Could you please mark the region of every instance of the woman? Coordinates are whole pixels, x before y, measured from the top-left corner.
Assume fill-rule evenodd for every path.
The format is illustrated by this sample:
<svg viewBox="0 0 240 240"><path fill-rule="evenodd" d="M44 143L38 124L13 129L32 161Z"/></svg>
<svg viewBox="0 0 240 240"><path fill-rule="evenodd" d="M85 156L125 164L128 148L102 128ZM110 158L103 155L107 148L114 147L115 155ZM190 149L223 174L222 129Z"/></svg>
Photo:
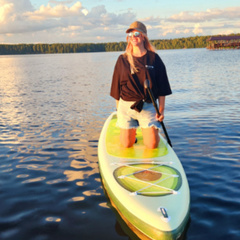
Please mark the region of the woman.
<svg viewBox="0 0 240 240"><path fill-rule="evenodd" d="M155 49L150 43L147 36L147 31L146 26L142 23L137 21L132 23L125 33L128 33L127 40L128 43L124 54L120 55L116 63L114 70L110 95L117 100L117 112L118 120L117 124L120 128L120 141L123 147L127 148L132 147L135 142L136 128L141 127L143 136L143 140L146 147L153 149L157 147L160 140L158 132L160 125L159 121L163 121L164 117L165 100L165 96L172 93L169 83L165 67L159 56L155 53ZM147 78L150 82L150 87L156 100L158 98L160 116L156 115L155 109L147 92L144 86L144 82Z"/></svg>

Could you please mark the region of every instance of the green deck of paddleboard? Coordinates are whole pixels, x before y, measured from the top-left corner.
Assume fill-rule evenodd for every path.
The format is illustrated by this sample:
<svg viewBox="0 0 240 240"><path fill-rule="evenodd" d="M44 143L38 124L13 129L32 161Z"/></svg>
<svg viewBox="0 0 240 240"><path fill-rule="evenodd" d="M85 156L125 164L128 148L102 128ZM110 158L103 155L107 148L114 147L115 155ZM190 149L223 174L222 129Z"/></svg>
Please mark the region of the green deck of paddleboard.
<svg viewBox="0 0 240 240"><path fill-rule="evenodd" d="M142 133L140 129L137 129L137 137L138 141L137 142L133 147L129 148L127 148L121 147L120 140L120 127L119 129L116 125L117 118L115 114L110 122L110 123L107 130L106 139L106 146L108 154L116 157L125 158L142 159L160 157L166 155L168 152L167 148L163 142L164 141L160 141L158 148L154 149L149 149L144 146L143 141Z"/></svg>

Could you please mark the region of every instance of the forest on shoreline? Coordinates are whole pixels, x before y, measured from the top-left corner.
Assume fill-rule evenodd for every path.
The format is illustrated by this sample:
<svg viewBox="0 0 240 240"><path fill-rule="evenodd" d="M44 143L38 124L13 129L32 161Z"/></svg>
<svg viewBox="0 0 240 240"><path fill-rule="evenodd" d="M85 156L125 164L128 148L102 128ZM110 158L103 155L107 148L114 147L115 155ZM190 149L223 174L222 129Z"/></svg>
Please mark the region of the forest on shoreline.
<svg viewBox="0 0 240 240"><path fill-rule="evenodd" d="M127 42L110 42L108 43L60 43L46 44L42 43L34 44L0 44L0 55L5 55L26 54L37 54L70 53L93 52L105 52L120 51L124 51L126 47ZM174 49L202 48L206 48L208 43L206 40L212 36L194 36L196 37L180 38L172 39L152 40L150 41L157 50Z"/></svg>

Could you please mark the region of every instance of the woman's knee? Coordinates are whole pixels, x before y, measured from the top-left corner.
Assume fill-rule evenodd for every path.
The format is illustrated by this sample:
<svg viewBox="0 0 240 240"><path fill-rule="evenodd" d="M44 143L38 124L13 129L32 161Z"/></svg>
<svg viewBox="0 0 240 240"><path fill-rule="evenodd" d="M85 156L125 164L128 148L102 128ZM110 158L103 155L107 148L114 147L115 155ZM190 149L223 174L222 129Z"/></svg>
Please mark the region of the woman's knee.
<svg viewBox="0 0 240 240"><path fill-rule="evenodd" d="M135 142L136 130L134 129L121 129L120 139L121 143L121 145L125 148L129 148L133 146Z"/></svg>
<svg viewBox="0 0 240 240"><path fill-rule="evenodd" d="M150 129L144 129L143 132L144 144L147 148L152 149L157 148L159 144L160 139L159 134L157 129L153 128L148 128Z"/></svg>
<svg viewBox="0 0 240 240"><path fill-rule="evenodd" d="M122 140L121 143L124 148L129 148L133 146L134 145L134 141L132 141L128 139L129 140Z"/></svg>
<svg viewBox="0 0 240 240"><path fill-rule="evenodd" d="M158 147L159 143L159 139L151 139L153 140L144 142L145 146L150 149L154 149Z"/></svg>

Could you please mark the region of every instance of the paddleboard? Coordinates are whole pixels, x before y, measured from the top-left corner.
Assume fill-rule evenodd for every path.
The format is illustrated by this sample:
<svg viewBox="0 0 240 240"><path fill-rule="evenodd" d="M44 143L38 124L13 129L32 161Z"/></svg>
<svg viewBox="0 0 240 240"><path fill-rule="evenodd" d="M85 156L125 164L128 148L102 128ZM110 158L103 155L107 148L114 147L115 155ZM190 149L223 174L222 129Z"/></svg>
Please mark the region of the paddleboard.
<svg viewBox="0 0 240 240"><path fill-rule="evenodd" d="M99 140L98 146L99 168L105 190L113 206L122 218L140 239L178 239L183 233L189 219L190 199L190 194L188 182L182 165L176 154L160 133L160 142L158 148L154 149L149 149L144 146L141 130L137 130L137 141L132 148L123 148L120 143L120 130L116 125L117 115L114 111L107 119L102 129Z"/></svg>

